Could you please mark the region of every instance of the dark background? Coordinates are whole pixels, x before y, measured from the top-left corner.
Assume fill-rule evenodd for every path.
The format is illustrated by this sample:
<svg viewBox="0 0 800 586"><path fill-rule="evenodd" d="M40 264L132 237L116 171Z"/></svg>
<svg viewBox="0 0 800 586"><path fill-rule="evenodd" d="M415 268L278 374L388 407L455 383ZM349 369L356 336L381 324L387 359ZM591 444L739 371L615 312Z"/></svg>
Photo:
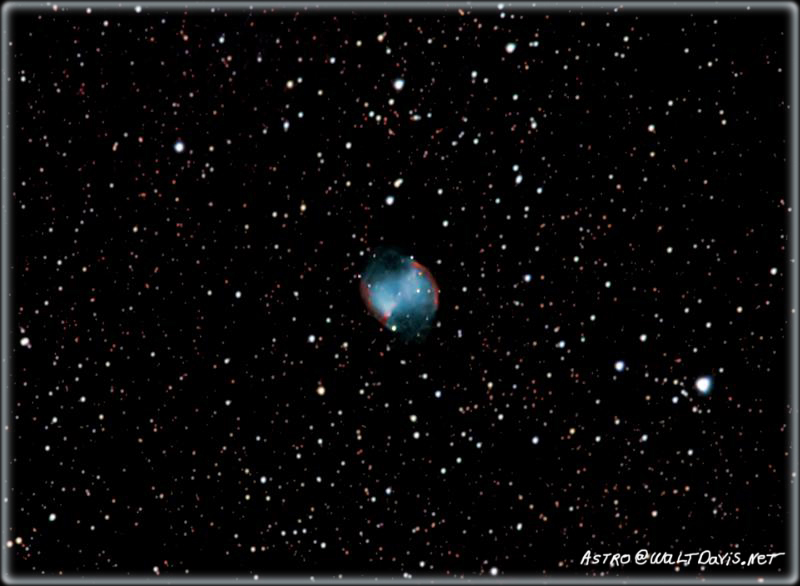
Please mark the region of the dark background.
<svg viewBox="0 0 800 586"><path fill-rule="evenodd" d="M74 6L10 12L6 24L11 31L13 259L12 489L7 527L13 571L23 575L139 575L392 573L593 574L610 568L579 566L584 552L786 552L787 413L786 326L788 19L784 12L528 11L327 12L218 9L171 10L130 6L117 10ZM359 274L379 246L398 247L429 268L442 290L436 323L423 343L402 344L367 313L359 294ZM762 575L787 569L785 556L768 568L685 567L681 573ZM699 377L712 376L713 390L704 396L693 386ZM625 568L624 575L644 571L675 575L670 567Z"/></svg>

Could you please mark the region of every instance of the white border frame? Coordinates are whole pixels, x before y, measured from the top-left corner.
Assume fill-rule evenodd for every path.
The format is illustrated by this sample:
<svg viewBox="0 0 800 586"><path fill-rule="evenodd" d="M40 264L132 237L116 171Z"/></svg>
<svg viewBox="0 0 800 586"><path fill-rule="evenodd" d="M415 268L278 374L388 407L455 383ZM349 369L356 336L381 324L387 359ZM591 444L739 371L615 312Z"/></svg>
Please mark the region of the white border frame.
<svg viewBox="0 0 800 586"><path fill-rule="evenodd" d="M406 584L480 583L498 585L547 584L647 584L660 585L699 582L710 584L794 584L798 582L798 393L800 389L798 374L798 311L800 304L798 293L798 183L798 5L790 0L746 3L738 1L705 2L695 1L635 1L624 3L601 1L528 2L408 1L260 1L133 2L67 1L61 2L7 2L2 7L0 102L2 109L2 140L0 216L0 325L2 420L0 431L0 470L2 477L0 512L1 531L0 580L9 584L61 584L65 585L104 584L136 584L154 582L216 586L244 583L273 584L385 584L399 582ZM62 11L93 9L112 13L133 11L136 6L160 12L202 10L221 12L268 10L316 13L359 12L444 12L462 9L474 12L497 9L501 3L505 12L571 12L582 13L627 11L641 13L652 11L750 13L786 11L789 24L787 46L790 63L788 79L789 106L787 120L790 130L787 152L790 212L786 272L789 283L787 305L789 384L789 453L786 482L789 523L787 555L790 563L786 574L765 574L761 577L719 573L699 574L690 570L668 577L664 575L640 576L520 575L486 576L471 575L455 576L426 574L422 577L403 578L399 575L372 576L339 574L322 576L287 574L258 577L245 573L219 577L166 574L162 577L151 574L119 576L106 574L61 576L11 575L10 570L10 551L5 544L10 538L7 522L10 506L10 447L13 429L10 416L11 372L10 308L11 296L10 258L13 211L10 198L11 172L9 147L11 103L10 87L13 77L8 51L10 35L8 15L14 11L52 11L54 4ZM608 571L608 568L590 567L586 571Z"/></svg>

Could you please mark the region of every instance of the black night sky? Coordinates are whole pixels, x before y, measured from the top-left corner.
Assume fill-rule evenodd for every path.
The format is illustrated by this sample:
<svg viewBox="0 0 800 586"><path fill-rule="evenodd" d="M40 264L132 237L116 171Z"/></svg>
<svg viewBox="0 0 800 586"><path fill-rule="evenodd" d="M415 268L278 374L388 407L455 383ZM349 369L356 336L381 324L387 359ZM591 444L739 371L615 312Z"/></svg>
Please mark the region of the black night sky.
<svg viewBox="0 0 800 586"><path fill-rule="evenodd" d="M4 553L16 577L85 576L313 575L470 576L676 575L676 564L618 568L580 565L584 552L788 552L789 399L787 395L789 222L794 221L788 182L790 10L651 10L592 7L379 9L100 5L4 5L9 67L11 243L11 388L4 441L12 442ZM408 341L371 316L360 295L361 276L379 249L398 251L427 268L438 286L438 308L425 335ZM767 566L680 565L678 577L729 574L744 577L788 572L786 555Z"/></svg>

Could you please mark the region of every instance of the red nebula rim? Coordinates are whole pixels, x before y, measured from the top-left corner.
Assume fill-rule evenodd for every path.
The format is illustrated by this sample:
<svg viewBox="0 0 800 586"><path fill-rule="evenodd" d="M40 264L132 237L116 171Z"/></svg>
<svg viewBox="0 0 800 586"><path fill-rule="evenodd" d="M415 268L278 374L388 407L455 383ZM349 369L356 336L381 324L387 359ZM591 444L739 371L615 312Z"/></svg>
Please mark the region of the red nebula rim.
<svg viewBox="0 0 800 586"><path fill-rule="evenodd" d="M373 304L370 295L370 289L362 277L359 288L361 296L371 314L386 327L392 311L383 313ZM414 259L411 264L412 267L420 272L423 276L427 278L431 284L431 289L433 293L433 300L434 308L438 310L439 304L439 288L437 283L429 269Z"/></svg>
<svg viewBox="0 0 800 586"><path fill-rule="evenodd" d="M386 327L392 312L386 312L382 314L372 302L370 295L370 290L363 278L360 283L360 293L371 314Z"/></svg>

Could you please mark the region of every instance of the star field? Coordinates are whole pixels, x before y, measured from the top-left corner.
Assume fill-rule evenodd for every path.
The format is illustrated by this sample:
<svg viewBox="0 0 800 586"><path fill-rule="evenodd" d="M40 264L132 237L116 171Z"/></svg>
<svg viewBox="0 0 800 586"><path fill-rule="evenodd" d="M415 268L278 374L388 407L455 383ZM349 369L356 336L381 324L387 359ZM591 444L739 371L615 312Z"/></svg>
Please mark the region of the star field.
<svg viewBox="0 0 800 586"><path fill-rule="evenodd" d="M580 565L585 551L786 552L791 461L788 383L790 224L796 221L788 177L790 8L664 11L568 5L558 9L505 6L362 10L193 5L4 5L8 58L11 243L11 374L5 437L12 454L3 523L6 571L19 576L274 576L420 576L777 575L790 569L785 555L768 567L617 567ZM424 339L407 340L374 318L361 297L361 278L381 248L397 250L421 267L410 282L436 310Z"/></svg>

